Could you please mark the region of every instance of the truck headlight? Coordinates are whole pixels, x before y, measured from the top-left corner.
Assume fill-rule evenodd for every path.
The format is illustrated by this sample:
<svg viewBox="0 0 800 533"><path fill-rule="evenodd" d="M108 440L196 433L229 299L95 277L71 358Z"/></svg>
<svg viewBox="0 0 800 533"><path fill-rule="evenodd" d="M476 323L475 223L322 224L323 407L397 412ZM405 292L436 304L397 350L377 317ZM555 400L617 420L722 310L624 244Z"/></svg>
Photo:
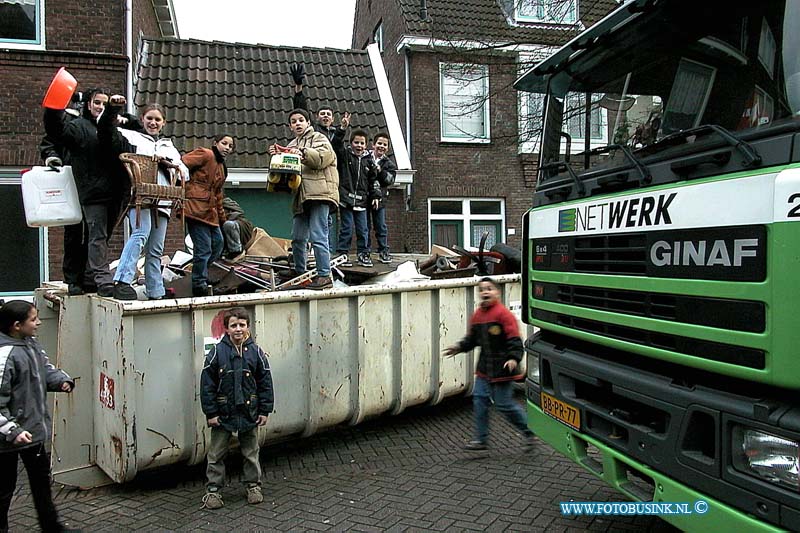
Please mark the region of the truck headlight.
<svg viewBox="0 0 800 533"><path fill-rule="evenodd" d="M526 360L527 378L529 379L538 385L540 381L539 358L540 353L533 351L526 351Z"/></svg>
<svg viewBox="0 0 800 533"><path fill-rule="evenodd" d="M771 483L798 491L800 463L800 442L754 429L738 426L733 429L732 437L733 463L737 470L753 475Z"/></svg>

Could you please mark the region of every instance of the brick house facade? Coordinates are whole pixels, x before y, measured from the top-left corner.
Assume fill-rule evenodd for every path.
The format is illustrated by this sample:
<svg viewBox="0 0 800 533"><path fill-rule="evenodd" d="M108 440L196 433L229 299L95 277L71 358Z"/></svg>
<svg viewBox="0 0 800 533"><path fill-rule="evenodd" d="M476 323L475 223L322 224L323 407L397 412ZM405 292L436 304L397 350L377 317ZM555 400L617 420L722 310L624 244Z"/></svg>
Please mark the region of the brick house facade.
<svg viewBox="0 0 800 533"><path fill-rule="evenodd" d="M520 139L520 97L511 85L519 74L521 64L528 65L597 21L617 5L613 0L580 0L568 21L527 22L518 20L516 9L522 9L525 5L574 4L565 0L465 0L458 2L443 0L357 0L355 13L352 46L360 49L375 41L383 47L382 56L404 134L408 140L412 166L416 171L413 185L390 199L387 215L392 250L424 253L433 244L476 246L480 235L486 230L492 232L492 240L519 247L522 235L521 218L531 204L536 172L536 155ZM442 67L449 64L480 65L488 82L488 135L483 139L444 139L442 132Z"/></svg>
<svg viewBox="0 0 800 533"><path fill-rule="evenodd" d="M125 94L128 86L129 61L136 61L141 37L175 36L175 26L171 0L133 0L113 2L90 0L32 0L26 4L39 27L35 39L12 39L8 34L16 29L5 24L0 35L0 171L0 187L2 191L2 208L8 214L0 231L17 235L16 243L4 237L0 246L0 293L27 292L44 280L61 280L61 262L63 254L62 228L38 229L26 228L19 195L20 170L41 163L38 146L44 134L41 103L45 91L56 70L63 66L78 80L79 90L101 86ZM168 251L182 246L182 230L172 223L166 247ZM118 231L112 239L110 257L119 256L123 243L122 231ZM128 5L130 10L132 44L127 47Z"/></svg>

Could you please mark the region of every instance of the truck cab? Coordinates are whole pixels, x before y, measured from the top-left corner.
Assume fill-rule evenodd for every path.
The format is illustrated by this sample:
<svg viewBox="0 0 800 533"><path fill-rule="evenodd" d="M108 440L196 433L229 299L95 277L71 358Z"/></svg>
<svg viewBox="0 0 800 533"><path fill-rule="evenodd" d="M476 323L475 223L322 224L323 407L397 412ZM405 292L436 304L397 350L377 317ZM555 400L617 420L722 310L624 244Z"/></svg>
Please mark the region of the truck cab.
<svg viewBox="0 0 800 533"><path fill-rule="evenodd" d="M523 249L523 318L540 330L526 342L528 376L526 388L530 426L546 442L635 501L647 502L708 502L707 510L661 517L686 531L727 527L745 531L800 530L800 365L796 299L800 291L800 70L800 2L777 0L761 2L630 0L522 76L514 87L530 93L530 108L540 110L539 169L532 209L525 215Z"/></svg>

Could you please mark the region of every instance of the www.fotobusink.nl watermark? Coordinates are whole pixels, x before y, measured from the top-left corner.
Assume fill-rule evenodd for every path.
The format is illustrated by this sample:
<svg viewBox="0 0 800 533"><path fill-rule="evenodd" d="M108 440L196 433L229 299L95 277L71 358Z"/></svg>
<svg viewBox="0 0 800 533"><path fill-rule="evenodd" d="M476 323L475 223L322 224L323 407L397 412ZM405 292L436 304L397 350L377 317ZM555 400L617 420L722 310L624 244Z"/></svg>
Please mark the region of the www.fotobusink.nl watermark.
<svg viewBox="0 0 800 533"><path fill-rule="evenodd" d="M559 503L562 515L568 516L573 515L678 515L705 514L709 509L708 503L702 499L694 502L578 502L572 501Z"/></svg>

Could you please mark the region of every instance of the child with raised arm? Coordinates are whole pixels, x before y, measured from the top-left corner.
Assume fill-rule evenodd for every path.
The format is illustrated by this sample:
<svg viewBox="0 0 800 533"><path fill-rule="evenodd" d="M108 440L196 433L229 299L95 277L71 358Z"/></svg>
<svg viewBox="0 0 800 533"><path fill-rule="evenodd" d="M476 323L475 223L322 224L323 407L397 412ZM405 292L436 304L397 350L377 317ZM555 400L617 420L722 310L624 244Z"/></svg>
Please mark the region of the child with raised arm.
<svg viewBox="0 0 800 533"><path fill-rule="evenodd" d="M521 406L513 400L512 382L522 378L519 365L523 352L523 345L520 337L516 318L499 300L499 288L491 278L485 277L479 281L480 306L470 318L467 335L458 343L445 349L444 355L451 356L480 347L480 353L475 373L475 382L473 392L473 404L475 427L473 439L466 444L465 449L471 451L486 450L489 433L489 408L493 400L496 407L523 436L526 450L532 449L534 435L527 426L526 417Z"/></svg>
<svg viewBox="0 0 800 533"><path fill-rule="evenodd" d="M0 531L8 531L8 512L16 485L18 458L22 459L27 473L40 526L43 531L62 531L65 527L60 521L52 499L50 455L45 446L50 442L52 422L48 407L47 392L71 392L75 384L68 374L53 366L35 336L41 322L36 307L24 300L13 300L4 303L0 300Z"/></svg>
<svg viewBox="0 0 800 533"><path fill-rule="evenodd" d="M225 335L207 354L201 376L201 405L211 431L211 438L207 453L207 489L202 501L206 509L217 509L224 506L221 491L225 481L225 461L231 436L236 433L244 460L243 479L247 486L247 500L249 504L257 504L263 501L257 427L266 425L269 414L273 411L274 397L270 367L265 352L251 339L249 327L251 321L248 313L243 307L233 307L223 314Z"/></svg>

